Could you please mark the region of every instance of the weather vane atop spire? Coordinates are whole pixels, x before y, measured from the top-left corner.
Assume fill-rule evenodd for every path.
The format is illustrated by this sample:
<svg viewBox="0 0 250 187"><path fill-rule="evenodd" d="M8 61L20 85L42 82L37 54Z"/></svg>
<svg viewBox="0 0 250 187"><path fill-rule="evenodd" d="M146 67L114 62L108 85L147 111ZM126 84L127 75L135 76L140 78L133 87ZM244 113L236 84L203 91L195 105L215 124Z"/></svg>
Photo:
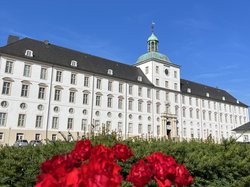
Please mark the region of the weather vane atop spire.
<svg viewBox="0 0 250 187"><path fill-rule="evenodd" d="M152 26L151 24L152 32L153 34L154 32L154 28L155 24L153 20L152 21Z"/></svg>

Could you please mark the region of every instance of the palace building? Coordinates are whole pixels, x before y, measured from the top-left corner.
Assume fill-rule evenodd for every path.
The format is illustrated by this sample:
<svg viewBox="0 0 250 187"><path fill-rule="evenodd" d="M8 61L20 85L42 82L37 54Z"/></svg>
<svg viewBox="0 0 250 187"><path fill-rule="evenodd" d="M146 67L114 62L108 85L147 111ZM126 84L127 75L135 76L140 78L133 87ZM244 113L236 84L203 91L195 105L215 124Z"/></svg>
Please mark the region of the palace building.
<svg viewBox="0 0 250 187"><path fill-rule="evenodd" d="M167 56L158 52L158 40L153 31L147 42L147 52L139 57L134 65L128 65L58 46L45 41L39 41L28 38L20 39L14 36L9 36L7 45L0 48L0 144L7 144L11 145L18 139L24 139L31 140L38 139L42 140L46 139L53 140L65 138L73 139L100 133L104 130L108 133L115 132L123 138L138 136L144 138L170 138L176 140L200 139L205 140L209 138L218 143L224 138L234 137L233 129L249 121L247 105L241 102L224 90L212 87L187 80L181 79L180 66L171 62Z"/></svg>

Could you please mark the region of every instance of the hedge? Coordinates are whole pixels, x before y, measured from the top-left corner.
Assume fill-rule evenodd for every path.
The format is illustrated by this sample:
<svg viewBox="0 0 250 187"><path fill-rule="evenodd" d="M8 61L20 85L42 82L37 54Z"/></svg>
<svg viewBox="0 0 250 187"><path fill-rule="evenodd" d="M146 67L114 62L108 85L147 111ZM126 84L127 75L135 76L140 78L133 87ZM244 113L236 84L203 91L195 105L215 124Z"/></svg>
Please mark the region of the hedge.
<svg viewBox="0 0 250 187"><path fill-rule="evenodd" d="M131 148L135 155L125 163L119 163L123 168L121 172L124 177L126 177L130 169L132 164L136 162L140 159L154 152L162 152L166 154L171 155L175 158L178 163L184 163L190 173L194 178L194 183L190 186L229 187L250 187L250 144L239 144L232 140L225 141L221 144L215 144L211 142L205 142L207 143L193 141L189 142L175 142L164 140L152 140L148 141L140 139L135 139L120 141L104 136L100 136L91 139L93 145L102 144L109 147L119 142L127 145ZM55 141L43 146L33 147L30 146L21 148L11 147L5 146L7 147L0 148L0 186L8 187L9 186L26 186L24 187L34 186L35 182L35 178L39 173L40 164L54 155L66 153L73 149L75 142L71 142ZM156 186L153 183L149 186Z"/></svg>

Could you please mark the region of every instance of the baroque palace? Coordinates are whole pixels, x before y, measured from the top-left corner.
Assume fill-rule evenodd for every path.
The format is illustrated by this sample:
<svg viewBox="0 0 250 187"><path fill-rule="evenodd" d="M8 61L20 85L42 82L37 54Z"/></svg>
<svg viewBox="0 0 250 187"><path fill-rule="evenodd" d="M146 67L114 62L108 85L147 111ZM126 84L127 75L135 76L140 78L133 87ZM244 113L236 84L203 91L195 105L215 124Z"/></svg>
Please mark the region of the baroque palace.
<svg viewBox="0 0 250 187"><path fill-rule="evenodd" d="M234 137L233 129L249 121L248 112L248 106L235 98L224 90L186 80L180 78L180 66L173 63L164 55L158 52L158 40L153 31L147 42L147 52L138 58L134 65L128 65L51 44L47 41L39 41L28 38L20 39L15 36L9 36L7 45L0 48L0 144L7 144L12 145L17 139L38 140L46 139L53 140L65 138L72 139L97 133L101 133L104 129L109 133L114 131L123 138L138 136L145 138L171 138L177 140L201 139L205 140L209 138L218 143L224 138Z"/></svg>

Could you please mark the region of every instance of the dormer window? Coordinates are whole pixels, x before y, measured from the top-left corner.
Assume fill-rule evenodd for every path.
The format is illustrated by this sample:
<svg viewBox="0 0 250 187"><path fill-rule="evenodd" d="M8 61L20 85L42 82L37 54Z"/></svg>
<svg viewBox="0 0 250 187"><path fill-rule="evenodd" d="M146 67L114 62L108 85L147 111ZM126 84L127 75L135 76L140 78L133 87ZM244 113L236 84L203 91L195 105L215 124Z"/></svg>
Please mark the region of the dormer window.
<svg viewBox="0 0 250 187"><path fill-rule="evenodd" d="M31 50L26 50L25 52L25 56L29 57L33 57L33 51Z"/></svg>
<svg viewBox="0 0 250 187"><path fill-rule="evenodd" d="M191 93L191 88L187 88L187 92L190 93Z"/></svg>
<svg viewBox="0 0 250 187"><path fill-rule="evenodd" d="M112 69L108 69L108 70L107 74L109 75L113 75L113 70Z"/></svg>
<svg viewBox="0 0 250 187"><path fill-rule="evenodd" d="M137 80L141 82L142 81L142 77L140 76L138 76Z"/></svg>
<svg viewBox="0 0 250 187"><path fill-rule="evenodd" d="M225 97L223 95L222 100L225 101Z"/></svg>
<svg viewBox="0 0 250 187"><path fill-rule="evenodd" d="M73 60L71 62L71 66L76 67L77 67L77 61Z"/></svg>
<svg viewBox="0 0 250 187"><path fill-rule="evenodd" d="M239 104L239 100L235 101L238 103L236 104Z"/></svg>
<svg viewBox="0 0 250 187"><path fill-rule="evenodd" d="M210 96L208 92L206 93L206 97L209 97Z"/></svg>

